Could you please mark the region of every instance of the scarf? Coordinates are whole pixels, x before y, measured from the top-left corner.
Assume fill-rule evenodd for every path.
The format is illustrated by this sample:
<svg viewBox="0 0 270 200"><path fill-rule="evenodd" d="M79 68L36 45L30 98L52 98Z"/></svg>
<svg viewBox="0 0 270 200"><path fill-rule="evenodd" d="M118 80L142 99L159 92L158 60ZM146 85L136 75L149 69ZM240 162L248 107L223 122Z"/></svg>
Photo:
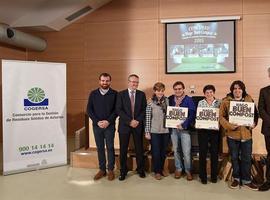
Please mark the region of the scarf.
<svg viewBox="0 0 270 200"><path fill-rule="evenodd" d="M166 114L167 104L166 105L166 100L164 96L161 97L161 99L159 99L155 96L157 95L153 95L152 100L157 106L160 106L164 114Z"/></svg>
<svg viewBox="0 0 270 200"><path fill-rule="evenodd" d="M179 107L186 95L185 94L184 92L183 95L179 97L174 96L175 104L176 107Z"/></svg>

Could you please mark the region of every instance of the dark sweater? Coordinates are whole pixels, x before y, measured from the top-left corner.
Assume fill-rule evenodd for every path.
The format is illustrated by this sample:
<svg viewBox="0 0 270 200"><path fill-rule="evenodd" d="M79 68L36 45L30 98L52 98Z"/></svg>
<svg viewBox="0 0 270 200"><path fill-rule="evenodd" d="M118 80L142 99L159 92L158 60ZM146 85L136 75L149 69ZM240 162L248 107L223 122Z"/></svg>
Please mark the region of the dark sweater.
<svg viewBox="0 0 270 200"><path fill-rule="evenodd" d="M115 120L117 116L115 112L115 107L116 103L117 93L116 91L110 88L108 92L104 95L100 94L99 88L90 93L88 101L87 109L87 113L88 115L91 119L94 125L98 126L97 125L98 121L105 120L109 121L110 125L115 124Z"/></svg>

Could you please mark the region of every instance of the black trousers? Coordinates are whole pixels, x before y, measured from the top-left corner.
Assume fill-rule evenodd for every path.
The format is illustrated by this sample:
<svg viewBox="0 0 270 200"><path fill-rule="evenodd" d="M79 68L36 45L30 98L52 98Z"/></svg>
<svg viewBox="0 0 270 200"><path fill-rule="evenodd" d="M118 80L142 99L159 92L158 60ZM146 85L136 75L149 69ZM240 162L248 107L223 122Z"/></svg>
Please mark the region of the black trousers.
<svg viewBox="0 0 270 200"><path fill-rule="evenodd" d="M135 147L136 159L137 167L137 171L140 172L144 171L144 159L143 140L143 135L141 131L139 133L136 129L132 128L131 127L131 131L128 133L119 133L120 147L120 172L125 174L128 172L127 163L127 155L130 136L132 134L134 142Z"/></svg>
<svg viewBox="0 0 270 200"><path fill-rule="evenodd" d="M199 176L201 180L207 180L206 162L208 149L210 150L211 166L211 179L217 179L218 163L219 140L219 131L214 130L198 129L198 133L199 151ZM209 142L210 144L210 149L209 146Z"/></svg>
<svg viewBox="0 0 270 200"><path fill-rule="evenodd" d="M270 182L270 135L265 135L265 143L267 152L267 156L266 171L266 181L269 182Z"/></svg>

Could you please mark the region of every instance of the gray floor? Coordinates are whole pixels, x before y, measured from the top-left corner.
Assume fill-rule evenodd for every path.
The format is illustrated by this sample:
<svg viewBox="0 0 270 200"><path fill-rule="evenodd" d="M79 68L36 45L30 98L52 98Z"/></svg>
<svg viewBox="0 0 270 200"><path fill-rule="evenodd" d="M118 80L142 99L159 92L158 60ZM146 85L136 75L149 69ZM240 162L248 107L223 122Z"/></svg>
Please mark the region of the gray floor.
<svg viewBox="0 0 270 200"><path fill-rule="evenodd" d="M241 200L256 199L261 200L270 198L270 192L258 192L249 190L245 188L237 189L233 190L228 188L226 183L222 180L215 184L209 183L207 185L203 185L197 180L187 182L184 178L177 180L170 176L158 181L153 178L151 174L148 174L146 178L142 179L132 172L129 173L127 179L121 183L119 180L109 181L105 178L98 181L93 181L93 177L96 171L97 170L70 168L72 167L67 166L48 169L0 177L0 200L13 200L17 199L24 200L70 200L101 200L105 199L116 200L139 200L148 199L162 200L166 199L170 200L179 199L177 200L186 199L198 199L202 200L207 199L216 199L221 200L236 199Z"/></svg>
<svg viewBox="0 0 270 200"><path fill-rule="evenodd" d="M139 178L135 173L130 172L126 180L121 182L117 179L113 181L109 181L105 178L98 181L93 181L96 170L72 168L68 166L63 166L54 168L6 176L0 176L0 200L14 200L18 199L23 200L103 200L142 200L147 199L162 200L166 199L171 200L177 199L178 200L194 200L198 199L202 200L206 199L209 200L213 199L218 200L231 200L235 199L240 200L250 200L248 199L262 200L270 198L270 192L261 192L251 191L245 188L233 190L228 188L227 184L222 180L215 184L209 183L203 186L196 177L194 181L188 182L183 178L178 180L174 179L172 175L159 181L155 180L151 174L147 174L147 178L143 179ZM68 152L74 151L74 138L68 138Z"/></svg>

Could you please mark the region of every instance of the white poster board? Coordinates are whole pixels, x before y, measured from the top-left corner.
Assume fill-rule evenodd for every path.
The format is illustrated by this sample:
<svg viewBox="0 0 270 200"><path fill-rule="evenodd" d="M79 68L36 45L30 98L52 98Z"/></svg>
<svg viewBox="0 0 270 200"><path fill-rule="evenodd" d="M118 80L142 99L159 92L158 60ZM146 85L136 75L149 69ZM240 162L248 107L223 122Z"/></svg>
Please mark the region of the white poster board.
<svg viewBox="0 0 270 200"><path fill-rule="evenodd" d="M167 109L166 116L166 120L165 127L170 128L175 128L186 120L188 116L188 108L184 107L180 107L168 106Z"/></svg>
<svg viewBox="0 0 270 200"><path fill-rule="evenodd" d="M35 62L8 60L2 60L2 87L3 125L3 171L4 175L37 169L52 167L67 164L66 124L66 64L62 63Z"/></svg>
<svg viewBox="0 0 270 200"><path fill-rule="evenodd" d="M250 102L246 102L230 101L229 116L229 122L240 126L252 126L254 123L254 110L255 106L254 103Z"/></svg>
<svg viewBox="0 0 270 200"><path fill-rule="evenodd" d="M219 130L219 109L217 108L202 107L198 107L197 109L196 118L195 128L202 129L208 129L215 130Z"/></svg>

